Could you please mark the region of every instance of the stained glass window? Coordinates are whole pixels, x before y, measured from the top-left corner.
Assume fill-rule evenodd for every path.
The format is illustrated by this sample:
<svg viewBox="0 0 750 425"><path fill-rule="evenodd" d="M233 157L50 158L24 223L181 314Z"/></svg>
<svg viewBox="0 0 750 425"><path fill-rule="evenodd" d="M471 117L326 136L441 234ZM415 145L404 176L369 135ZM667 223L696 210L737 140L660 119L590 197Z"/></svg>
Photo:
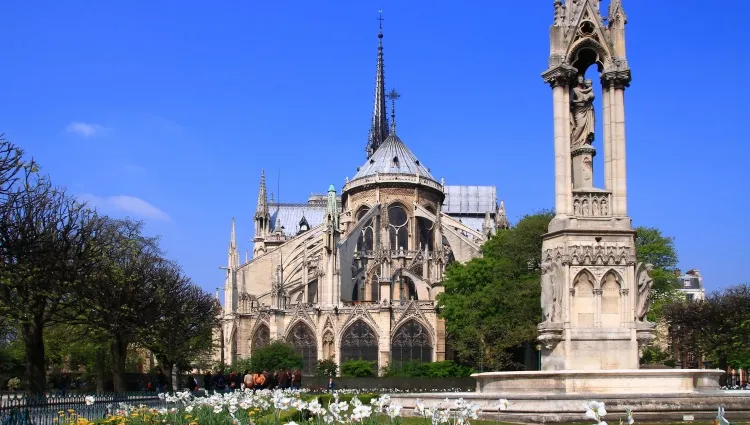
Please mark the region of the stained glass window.
<svg viewBox="0 0 750 425"><path fill-rule="evenodd" d="M251 350L255 350L255 349L263 347L269 344L270 340L270 331L267 325L261 325L256 331L253 337L251 345Z"/></svg>
<svg viewBox="0 0 750 425"><path fill-rule="evenodd" d="M362 229L357 241L356 250L358 252L363 251L372 251L374 248L374 231L373 220L371 217L366 223ZM362 207L358 212L356 218L358 223L369 211L369 207Z"/></svg>
<svg viewBox="0 0 750 425"><path fill-rule="evenodd" d="M400 362L416 360L417 361L428 362L432 362L432 346L430 337L428 331L418 322L414 320L410 320L400 327L398 329L392 340L391 356L393 362Z"/></svg>
<svg viewBox="0 0 750 425"><path fill-rule="evenodd" d="M378 349L378 339L371 327L361 320L358 320L348 327L343 336L341 342L341 361L354 360L362 359L376 362L376 369L377 371Z"/></svg>
<svg viewBox="0 0 750 425"><path fill-rule="evenodd" d="M390 247L391 250L397 250L400 248L404 250L408 250L408 216L405 208L399 205L394 205L388 208L388 221L389 225Z"/></svg>
<svg viewBox="0 0 750 425"><path fill-rule="evenodd" d="M291 343L297 353L301 354L303 358L303 366L302 373L306 375L311 375L315 367L317 360L317 345L315 336L310 327L300 321L291 330L287 338L288 342Z"/></svg>

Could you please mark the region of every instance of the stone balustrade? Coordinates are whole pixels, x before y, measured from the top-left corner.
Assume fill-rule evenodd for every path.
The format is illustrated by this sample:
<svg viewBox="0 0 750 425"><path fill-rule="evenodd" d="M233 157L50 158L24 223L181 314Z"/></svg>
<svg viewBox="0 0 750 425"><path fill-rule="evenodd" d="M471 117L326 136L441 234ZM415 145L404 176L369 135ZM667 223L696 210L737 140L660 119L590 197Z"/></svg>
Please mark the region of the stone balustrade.
<svg viewBox="0 0 750 425"><path fill-rule="evenodd" d="M444 189L443 185L427 177L415 174L414 175L391 173L383 173L360 178L347 182L342 189L342 193L359 187L375 184L390 183L408 183L425 186L442 192Z"/></svg>

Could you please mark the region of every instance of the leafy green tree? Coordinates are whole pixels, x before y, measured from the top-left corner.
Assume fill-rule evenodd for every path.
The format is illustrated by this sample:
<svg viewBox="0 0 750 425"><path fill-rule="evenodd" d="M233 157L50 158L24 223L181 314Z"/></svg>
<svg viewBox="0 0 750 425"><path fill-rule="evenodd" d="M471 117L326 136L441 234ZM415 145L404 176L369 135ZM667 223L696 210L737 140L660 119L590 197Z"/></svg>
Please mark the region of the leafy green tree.
<svg viewBox="0 0 750 425"><path fill-rule="evenodd" d="M45 391L46 381L44 331L69 311L79 309L81 305L75 297L70 296L71 291L89 278L97 267L98 246L95 242L102 222L95 214L64 191L53 187L48 177L38 175L34 167L25 167L11 179L12 186L4 188L0 208L0 274L0 315L4 315L16 322L25 346L26 372L30 392L37 394Z"/></svg>
<svg viewBox="0 0 750 425"><path fill-rule="evenodd" d="M97 269L86 281L85 285L76 286L75 298L87 308L77 316L77 323L85 324L106 334L111 343L112 371L115 391L120 392L126 389L125 377L128 347L137 342L142 330L152 325L164 312L159 310L160 295L166 290L160 278L172 264L162 258L157 238L147 237L142 234L142 223L129 220L106 219L99 233L97 243L102 251L97 261L100 265Z"/></svg>
<svg viewBox="0 0 750 425"><path fill-rule="evenodd" d="M464 265L454 264L447 268L444 284L445 292L439 295L440 316L446 320L446 328L451 344L462 363L474 365L481 370L517 369L521 367L514 359L513 351L537 336L537 326L541 317L540 297L541 251L543 237L554 214L550 211L543 211L522 218L516 226L492 237L483 247L483 257L474 259Z"/></svg>
<svg viewBox="0 0 750 425"><path fill-rule="evenodd" d="M190 365L204 354L212 349L213 331L218 325L219 306L214 298L191 281L175 263L166 262L161 264L155 272L155 282L157 302L156 308L159 313L149 325L139 329L138 341L152 352L158 361L164 375L176 379L172 369L177 365Z"/></svg>
<svg viewBox="0 0 750 425"><path fill-rule="evenodd" d="M326 359L324 360L318 360L315 367L314 372L314 377L334 377L337 375L338 367L333 359Z"/></svg>
<svg viewBox="0 0 750 425"><path fill-rule="evenodd" d="M295 351L292 345L282 341L274 341L269 344L260 348L254 349L251 357L250 368L252 372L274 371L282 369L292 370L302 368L303 364L302 356Z"/></svg>
<svg viewBox="0 0 750 425"><path fill-rule="evenodd" d="M361 378L366 377L376 377L376 369L377 361L369 361L361 359L356 360L352 359L346 361L341 364L341 370L342 376L347 377Z"/></svg>

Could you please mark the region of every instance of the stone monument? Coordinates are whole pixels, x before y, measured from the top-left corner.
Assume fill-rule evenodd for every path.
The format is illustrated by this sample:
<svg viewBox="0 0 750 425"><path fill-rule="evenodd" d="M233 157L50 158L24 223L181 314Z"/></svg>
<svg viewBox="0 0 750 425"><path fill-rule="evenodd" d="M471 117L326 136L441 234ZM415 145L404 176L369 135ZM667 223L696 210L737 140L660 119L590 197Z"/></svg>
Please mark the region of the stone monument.
<svg viewBox="0 0 750 425"><path fill-rule="evenodd" d="M542 253L541 301L542 315L539 331L541 371L479 373L472 376L477 380L477 392L447 395L480 404L492 419L513 422L561 422L582 420L582 404L591 399L607 402L607 411L621 414L632 408L641 418L682 420L687 413L697 419L713 419L718 405L726 406L737 418L750 417L750 394L728 394L718 389L721 370L639 369L640 349L653 339L655 325L647 321L652 283L650 264L637 263L634 231L627 210L624 92L632 79L626 56L624 32L627 19L620 0L610 0L608 18L600 15L600 0L555 0L554 22L550 30L551 50L548 69L542 77L552 87L554 111L555 215L543 240ZM407 409L414 408L417 398L428 405L439 405L447 394L441 394L393 395ZM592 144L601 140L603 155L603 188L595 187L594 159L597 152ZM601 113L595 114L596 100L592 80L586 78L587 73L597 73L601 82ZM511 401L507 411L499 412L497 401L501 398ZM602 121L603 135L596 134L596 116Z"/></svg>

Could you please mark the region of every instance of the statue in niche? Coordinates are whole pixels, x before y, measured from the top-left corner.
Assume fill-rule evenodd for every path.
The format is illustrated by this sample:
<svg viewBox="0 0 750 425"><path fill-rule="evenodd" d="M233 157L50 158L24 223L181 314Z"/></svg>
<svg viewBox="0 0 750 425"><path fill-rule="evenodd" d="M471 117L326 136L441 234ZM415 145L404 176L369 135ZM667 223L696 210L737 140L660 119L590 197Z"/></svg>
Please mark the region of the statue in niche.
<svg viewBox="0 0 750 425"><path fill-rule="evenodd" d="M551 321L552 311L552 301L554 289L554 283L552 273L552 261L544 261L541 265L542 276L541 277L541 297L542 319L544 323Z"/></svg>
<svg viewBox="0 0 750 425"><path fill-rule="evenodd" d="M575 199L573 203L574 215L580 215L580 203L578 199Z"/></svg>
<svg viewBox="0 0 750 425"><path fill-rule="evenodd" d="M592 215L595 216L599 216L600 214L600 208L599 204L595 198L592 202Z"/></svg>
<svg viewBox="0 0 750 425"><path fill-rule="evenodd" d="M582 215L584 216L588 216L589 214L589 206L587 198L582 201Z"/></svg>
<svg viewBox="0 0 750 425"><path fill-rule="evenodd" d="M639 263L637 267L636 277L638 283L636 305L636 319L641 322L647 322L647 316L650 305L650 297L653 287L653 279L650 274L653 269L653 265L648 263Z"/></svg>
<svg viewBox="0 0 750 425"><path fill-rule="evenodd" d="M551 261L544 261L541 266L542 273L541 282L541 303L543 319L543 323L558 323L562 321L562 310L561 306L562 300L562 277L561 270L558 264Z"/></svg>
<svg viewBox="0 0 750 425"><path fill-rule="evenodd" d="M609 213L608 208L608 204L606 199L602 199L601 201L600 208L602 217L603 216L607 216Z"/></svg>
<svg viewBox="0 0 750 425"><path fill-rule="evenodd" d="M584 75L578 75L578 84L571 90L571 126L572 130L571 137L571 148L576 148L593 143L595 135L595 116L593 102L595 98L591 80L584 80Z"/></svg>

